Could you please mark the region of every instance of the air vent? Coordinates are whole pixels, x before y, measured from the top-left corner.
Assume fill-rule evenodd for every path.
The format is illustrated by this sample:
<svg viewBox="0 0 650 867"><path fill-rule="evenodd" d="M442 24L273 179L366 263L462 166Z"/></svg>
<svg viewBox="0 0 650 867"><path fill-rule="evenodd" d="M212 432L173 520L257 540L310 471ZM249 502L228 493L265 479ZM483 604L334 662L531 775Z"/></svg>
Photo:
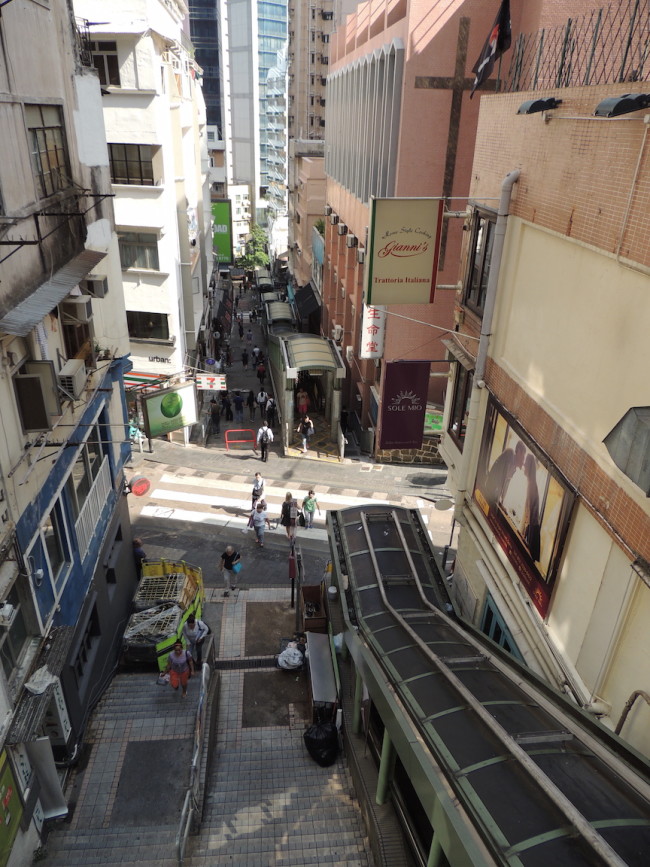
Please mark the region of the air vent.
<svg viewBox="0 0 650 867"><path fill-rule="evenodd" d="M86 380L86 373L84 359L71 359L65 363L58 375L59 385L71 398L78 399L84 391Z"/></svg>

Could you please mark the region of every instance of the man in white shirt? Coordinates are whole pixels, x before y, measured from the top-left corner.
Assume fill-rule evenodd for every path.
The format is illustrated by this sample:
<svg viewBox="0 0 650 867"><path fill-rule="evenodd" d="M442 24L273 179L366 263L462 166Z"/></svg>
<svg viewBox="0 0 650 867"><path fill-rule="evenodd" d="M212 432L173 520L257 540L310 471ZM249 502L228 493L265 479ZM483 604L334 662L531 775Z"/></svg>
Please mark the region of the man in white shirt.
<svg viewBox="0 0 650 867"><path fill-rule="evenodd" d="M261 460L266 463L268 456L268 445L273 442L273 432L268 426L268 425L265 419L262 426L258 431L257 436L257 442L260 447Z"/></svg>

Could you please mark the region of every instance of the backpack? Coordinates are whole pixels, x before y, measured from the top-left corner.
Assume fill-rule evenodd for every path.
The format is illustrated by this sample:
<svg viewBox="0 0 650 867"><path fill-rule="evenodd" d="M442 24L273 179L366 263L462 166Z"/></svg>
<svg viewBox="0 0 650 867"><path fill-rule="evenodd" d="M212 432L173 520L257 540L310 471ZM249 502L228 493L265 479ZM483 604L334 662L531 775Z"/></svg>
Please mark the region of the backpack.
<svg viewBox="0 0 650 867"><path fill-rule="evenodd" d="M266 444L270 443L269 442L269 436L267 431L263 429L260 439L261 443Z"/></svg>

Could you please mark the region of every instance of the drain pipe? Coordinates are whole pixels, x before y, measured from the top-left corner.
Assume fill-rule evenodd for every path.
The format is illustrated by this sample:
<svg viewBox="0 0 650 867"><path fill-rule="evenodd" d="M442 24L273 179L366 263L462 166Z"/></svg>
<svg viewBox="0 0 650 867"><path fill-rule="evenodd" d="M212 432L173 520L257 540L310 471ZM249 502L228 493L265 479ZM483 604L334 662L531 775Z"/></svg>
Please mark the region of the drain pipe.
<svg viewBox="0 0 650 867"><path fill-rule="evenodd" d="M465 495L467 491L470 462L477 436L481 391L485 387L484 378L496 299L496 295L503 251L508 216L513 187L520 175L520 169L514 169L504 179L501 186L501 194L497 216L491 260L484 308L466 430L466 436L463 448L458 486L455 499L454 520L462 523L461 519Z"/></svg>

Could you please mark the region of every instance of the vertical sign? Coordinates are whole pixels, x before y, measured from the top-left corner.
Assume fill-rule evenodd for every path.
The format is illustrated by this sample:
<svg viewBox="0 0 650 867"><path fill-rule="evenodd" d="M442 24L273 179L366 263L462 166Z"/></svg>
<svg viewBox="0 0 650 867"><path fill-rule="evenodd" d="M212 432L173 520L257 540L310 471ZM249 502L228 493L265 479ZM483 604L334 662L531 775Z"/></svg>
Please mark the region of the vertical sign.
<svg viewBox="0 0 650 867"><path fill-rule="evenodd" d="M211 207L213 219L213 244L215 257L218 263L224 263L229 264L233 263L232 246L232 205L230 200L220 200L211 202Z"/></svg>
<svg viewBox="0 0 650 867"><path fill-rule="evenodd" d="M422 444L429 381L430 361L401 361L387 363L383 384L381 405L380 449L419 449Z"/></svg>
<svg viewBox="0 0 650 867"><path fill-rule="evenodd" d="M384 351L384 344L386 324L386 310L385 306L372 306L364 305L362 319L361 340L359 353L359 357L363 359L378 358L383 357Z"/></svg>
<svg viewBox="0 0 650 867"><path fill-rule="evenodd" d="M374 305L425 303L433 303L438 265L442 220L442 201L438 199L422 198L399 198L383 199L371 198L368 255L365 272L365 292L368 303Z"/></svg>

